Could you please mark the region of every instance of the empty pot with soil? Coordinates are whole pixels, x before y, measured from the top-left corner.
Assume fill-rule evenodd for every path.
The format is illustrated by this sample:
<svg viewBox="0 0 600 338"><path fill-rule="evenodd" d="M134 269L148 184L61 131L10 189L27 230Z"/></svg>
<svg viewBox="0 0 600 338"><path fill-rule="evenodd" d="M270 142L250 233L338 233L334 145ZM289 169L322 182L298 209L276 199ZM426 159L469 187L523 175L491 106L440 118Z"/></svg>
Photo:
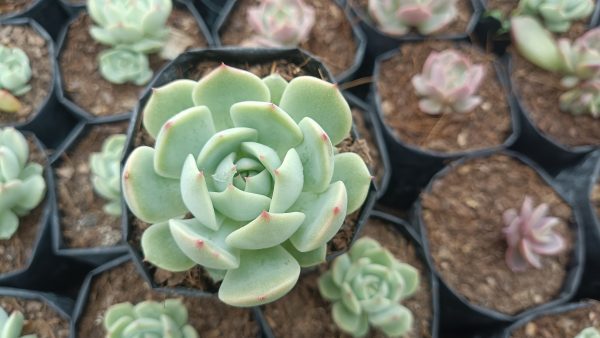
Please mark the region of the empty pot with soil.
<svg viewBox="0 0 600 338"><path fill-rule="evenodd" d="M366 45L366 40L362 31L355 22L348 17L348 12L334 0L285 0L281 5L271 1L259 0L228 0L216 21L214 27L214 39L219 45L265 48L302 48L321 60L333 75L337 82L342 82L352 77L362 63Z"/></svg>
<svg viewBox="0 0 600 338"><path fill-rule="evenodd" d="M62 146L55 154L52 167L56 182L56 201L57 205L52 214L53 243L55 252L60 256L70 257L93 264L99 265L124 253L126 248L122 234L123 229L121 213L120 162L130 118L126 117L119 121L109 122L96 121L79 123Z"/></svg>
<svg viewBox="0 0 600 338"><path fill-rule="evenodd" d="M119 32L114 33L104 26L105 22L102 10L105 6L93 5L94 1L90 1L95 9L96 13L91 16L89 10L82 8L65 28L59 41L58 63L60 71L58 96L61 101L81 118L88 119L95 117L122 117L133 110L141 93L156 71L185 50L206 47L213 43L204 22L194 8L188 1L173 1L155 0L155 5L147 7L159 10L164 22L159 19L149 33L139 33L143 28L135 26L133 21L126 18L120 18L126 28L138 32L133 37ZM128 13L125 9L116 8L116 12ZM140 9L140 15L146 14Z"/></svg>
<svg viewBox="0 0 600 338"><path fill-rule="evenodd" d="M146 303L145 309L153 311L159 305L177 303L179 312L187 310L187 320L182 320L203 337L219 338L224 337L234 338L241 337L260 337L261 333L259 323L254 319L254 309L241 309L228 306L219 301L216 297L206 296L193 296L153 290L139 272L129 256L125 256L100 266L88 274L79 294L73 316L72 327L73 333L71 337L102 338L106 337L110 329L114 329L112 318L128 308L127 302L142 308L141 303ZM121 303L119 310L113 310L114 316L107 312L110 307ZM135 321L122 326L135 326ZM157 302L150 305L148 301ZM106 318L99 322L98 318ZM190 327L183 330L190 331Z"/></svg>
<svg viewBox="0 0 600 338"><path fill-rule="evenodd" d="M377 109L377 117L382 125L392 167L391 185L382 203L408 207L433 175L449 160L476 153L507 147L513 143L519 130L516 120L516 114L512 108L504 74L493 54L487 53L468 43L443 40L423 40L404 43L399 49L383 55L378 59L375 68L375 80L371 88ZM407 84L401 87L398 83Z"/></svg>
<svg viewBox="0 0 600 338"><path fill-rule="evenodd" d="M562 188L555 186L546 174L529 160L517 154L498 152L490 155L469 157L452 163L434 177L415 207L416 223L420 228L429 263L441 281L443 328L460 333L468 329L487 329L513 321L539 309L561 303L573 297L578 288L583 270L584 243L582 227L575 222L572 208L560 194Z"/></svg>

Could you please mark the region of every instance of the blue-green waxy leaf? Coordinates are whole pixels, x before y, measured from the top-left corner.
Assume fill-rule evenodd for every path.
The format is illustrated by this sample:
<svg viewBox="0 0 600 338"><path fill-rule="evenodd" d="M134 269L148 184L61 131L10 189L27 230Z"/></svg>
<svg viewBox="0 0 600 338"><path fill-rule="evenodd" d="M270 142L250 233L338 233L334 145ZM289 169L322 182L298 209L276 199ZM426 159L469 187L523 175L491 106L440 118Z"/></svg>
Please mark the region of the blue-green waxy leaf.
<svg viewBox="0 0 600 338"><path fill-rule="evenodd" d="M239 269L228 270L219 290L219 298L225 303L234 306L249 307L268 303L280 298L289 292L297 282L300 272L300 267L294 258L284 249L280 246L276 246L271 248L258 250L247 251L243 251L240 256L240 264Z"/></svg>
<svg viewBox="0 0 600 338"><path fill-rule="evenodd" d="M511 29L514 43L520 54L532 63L539 67L549 71L561 71L564 67L564 63L557 42L551 33L545 29L541 23L533 17L525 16L516 16L511 19Z"/></svg>
<svg viewBox="0 0 600 338"><path fill-rule="evenodd" d="M398 304L387 307L386 309L379 312L370 314L368 319L371 324L381 330L387 335L391 337L395 337L405 335L412 328L413 316L411 312L405 307L399 304Z"/></svg>
<svg viewBox="0 0 600 338"><path fill-rule="evenodd" d="M258 217L251 222L233 232L226 238L226 242L229 246L241 249L250 250L262 249L272 247L281 244L286 240L295 232L305 219L305 215L299 212L283 213L271 213L263 211Z"/></svg>
<svg viewBox="0 0 600 338"><path fill-rule="evenodd" d="M287 86L282 96L280 103L280 107L290 115L296 122L300 122L304 117L310 117L318 123L328 135L334 145L338 144L349 134L352 124L351 109L336 85L311 76L302 76L293 79Z"/></svg>
<svg viewBox="0 0 600 338"><path fill-rule="evenodd" d="M12 313L8 318L3 328L1 333L3 337L16 338L20 336L21 332L24 322L24 317L22 313L17 311Z"/></svg>
<svg viewBox="0 0 600 338"><path fill-rule="evenodd" d="M17 216L13 211L7 209L0 212L0 239L10 239L17 230L19 225L19 220Z"/></svg>
<svg viewBox="0 0 600 338"><path fill-rule="evenodd" d="M263 211L268 209L271 199L265 196L243 191L232 185L231 185L221 192L209 192L215 209L228 218L238 221L249 221L254 219Z"/></svg>
<svg viewBox="0 0 600 338"><path fill-rule="evenodd" d="M246 183L245 191L257 194L264 195L271 195L272 183L272 178L270 173L265 169L256 175L252 176L245 177Z"/></svg>
<svg viewBox="0 0 600 338"><path fill-rule="evenodd" d="M345 153L336 154L334 158L334 170L331 182L342 181L346 188L348 197L347 212L349 214L359 209L367 197L372 177L366 165L360 156L355 153L349 152Z"/></svg>
<svg viewBox="0 0 600 338"><path fill-rule="evenodd" d="M29 157L29 146L26 139L20 132L15 129L11 128L5 128L0 134L0 144L6 146L14 152L17 157L21 167L25 166Z"/></svg>
<svg viewBox="0 0 600 338"><path fill-rule="evenodd" d="M216 217L211 198L210 197L204 173L198 170L196 166L196 162L193 156L189 155L185 162L181 175L180 186L183 202L198 222L210 229L214 230L218 230L219 226Z"/></svg>
<svg viewBox="0 0 600 338"><path fill-rule="evenodd" d="M296 249L292 243L289 240L281 244L284 249L285 249L297 260L301 267L312 267L325 262L327 249L327 244L325 243L320 247L314 250L306 252L301 252Z"/></svg>
<svg viewBox="0 0 600 338"><path fill-rule="evenodd" d="M304 181L302 163L295 149L291 148L287 153L280 167L275 170L273 174L274 181L274 185L271 203L269 211L275 213L279 213L287 211L295 202L302 191Z"/></svg>
<svg viewBox="0 0 600 338"><path fill-rule="evenodd" d="M170 119L162 126L156 140L155 146L156 154L154 160L154 166L156 173L162 176L173 178L180 178L182 167L185 160L190 154L197 156L206 143L215 131L210 111L204 106L199 107L193 107L183 111Z"/></svg>
<svg viewBox="0 0 600 338"><path fill-rule="evenodd" d="M348 309L340 302L335 302L332 308L332 316L334 321L343 331L355 334L356 336L360 336L358 334L364 335L366 332L363 333L358 331L367 331L363 329L366 326L368 330L368 323L366 317L367 316L355 314Z"/></svg>
<svg viewBox="0 0 600 338"><path fill-rule="evenodd" d="M272 148L277 152L279 156L284 156L287 150L299 144L302 140L302 132L296 123L288 114L272 103L264 102L253 102L247 101L234 104L231 108L231 116L234 126L239 127L246 127L254 129L258 131L258 142Z"/></svg>
<svg viewBox="0 0 600 338"><path fill-rule="evenodd" d="M104 323L105 327L111 327L118 322L120 318L124 317L129 316L133 313L134 309L133 305L130 303L120 303L111 306L111 310L106 312L104 319Z"/></svg>
<svg viewBox="0 0 600 338"><path fill-rule="evenodd" d="M141 240L141 246L146 260L156 266L169 271L185 271L191 268L197 264L189 259L181 250L173 238L171 234L168 222L163 222L152 225L144 231Z"/></svg>
<svg viewBox="0 0 600 338"><path fill-rule="evenodd" d="M403 299L409 297L417 291L419 284L420 279L418 270L414 267L408 264L403 263L399 263L394 267L402 277L404 281L404 286L402 289L402 293L399 298Z"/></svg>
<svg viewBox="0 0 600 338"><path fill-rule="evenodd" d="M177 80L159 88L155 88L146 105L143 111L143 126L152 137L156 138L164 123L172 117L185 110L194 106L192 98L192 92L197 83L191 80Z"/></svg>
<svg viewBox="0 0 600 338"><path fill-rule="evenodd" d="M304 177L304 186L303 191L319 193L324 191L330 184L334 166L334 159L333 146L329 138L323 129L315 121L310 118L305 118L299 122L299 126L303 134L303 141L295 148L302 162Z"/></svg>
<svg viewBox="0 0 600 338"><path fill-rule="evenodd" d="M361 306L349 283L346 282L341 285L341 300L347 309L354 313L358 315L361 313Z"/></svg>
<svg viewBox="0 0 600 338"><path fill-rule="evenodd" d="M253 156L256 159L273 175L276 168L278 168L281 164L281 160L276 151L269 147L265 145L255 142L246 142L242 144L242 150Z"/></svg>
<svg viewBox="0 0 600 338"><path fill-rule="evenodd" d="M154 161L155 150L149 147L143 146L135 149L130 155L124 167L122 181L124 197L131 211L141 220L148 223L158 223L173 218L185 215L188 211L182 199L180 189L180 181L160 176L155 173L153 165Z"/></svg>
<svg viewBox="0 0 600 338"><path fill-rule="evenodd" d="M305 221L291 238L291 241L298 250L304 252L314 250L318 248L324 243L328 242L335 235L342 225L346 215L347 199L346 190L343 183L338 181L334 183L324 192L320 194L309 193L303 192L290 210L302 212L306 215Z"/></svg>
<svg viewBox="0 0 600 338"><path fill-rule="evenodd" d="M230 184L234 183L234 177L237 172L237 168L235 164L234 164L236 153L232 153L227 156L223 158L217 167L214 174L212 176L214 186L217 191L222 191L226 189Z"/></svg>
<svg viewBox="0 0 600 338"><path fill-rule="evenodd" d="M3 177L4 182L18 178L20 171L21 173L22 165L20 162L14 151L5 146L0 146L0 171Z"/></svg>
<svg viewBox="0 0 600 338"><path fill-rule="evenodd" d="M257 133L256 130L248 128L231 128L217 133L210 138L202 149L197 159L197 163L200 170L204 171L212 175L223 158L233 152L237 152L243 142L251 141L255 141L257 137Z"/></svg>
<svg viewBox="0 0 600 338"><path fill-rule="evenodd" d="M340 299L342 295L340 287L337 285L333 279L333 275L331 271L328 271L321 275L321 276L318 280L318 284L319 290L322 296L326 299L330 301L335 301Z"/></svg>
<svg viewBox="0 0 600 338"><path fill-rule="evenodd" d="M269 89L271 97L271 102L277 105L279 105L281 97L288 83L285 79L278 74L274 73L262 79L262 81L266 84Z"/></svg>
<svg viewBox="0 0 600 338"><path fill-rule="evenodd" d="M213 231L203 226L196 219L188 219L186 220L170 220L169 223L172 235L175 241L183 253L192 260L205 267L213 269L236 269L239 265L239 250L228 246L225 242L225 238L238 227L237 223L229 221L224 222L218 231Z"/></svg>
<svg viewBox="0 0 600 338"><path fill-rule="evenodd" d="M233 104L244 101L258 101L267 102L271 99L268 87L256 76L249 72L226 66L223 64L200 80L195 87L192 95L195 105L204 105L208 106L212 113L215 124L217 130L223 130L227 128L231 128L233 125L230 115L230 109Z"/></svg>

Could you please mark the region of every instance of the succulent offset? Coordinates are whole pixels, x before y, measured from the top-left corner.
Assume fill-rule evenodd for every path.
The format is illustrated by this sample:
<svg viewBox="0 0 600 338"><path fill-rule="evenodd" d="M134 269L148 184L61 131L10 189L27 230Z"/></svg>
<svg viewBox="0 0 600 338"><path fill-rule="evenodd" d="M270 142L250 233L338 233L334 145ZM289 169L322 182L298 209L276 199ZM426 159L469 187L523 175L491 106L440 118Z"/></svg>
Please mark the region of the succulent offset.
<svg viewBox="0 0 600 338"><path fill-rule="evenodd" d="M103 143L101 152L90 154L91 179L95 192L109 201L103 208L106 213L112 215L117 216L121 215L121 200L120 161L124 148L126 139L126 135L119 134L108 137Z"/></svg>
<svg viewBox="0 0 600 338"><path fill-rule="evenodd" d="M380 330L390 337L399 337L404 335L412 329L413 317L411 311L399 302L413 295L418 288L419 282L419 274L415 268L399 261L376 241L367 237L363 237L356 242L349 252L338 257L334 260L331 269L323 274L319 279L318 284L321 295L334 303L332 310L333 319L340 329L357 337L366 336L370 325Z"/></svg>
<svg viewBox="0 0 600 338"><path fill-rule="evenodd" d="M569 30L573 21L584 19L590 16L594 9L594 4L593 0L520 0L518 7L513 15L526 15L538 17L542 19L546 28L553 32L565 32Z"/></svg>
<svg viewBox="0 0 600 338"><path fill-rule="evenodd" d="M511 22L513 39L517 48L522 56L535 65L545 70L563 75L561 82L562 86L570 90L561 96L560 102L561 110L577 115L584 114L589 114L594 117L598 117L597 99L600 95L598 84L600 80L600 29L596 28L589 31L573 42L566 39L556 40L550 32L546 31L538 21L530 17L514 17Z"/></svg>
<svg viewBox="0 0 600 338"><path fill-rule="evenodd" d="M136 304L135 306L128 302L112 305L107 311L104 318L104 326L107 332L106 338L147 338L151 337L174 338L199 338L197 331L192 326L188 324L188 312L184 304L178 299L168 299L162 302L150 301L146 301Z"/></svg>
<svg viewBox="0 0 600 338"><path fill-rule="evenodd" d="M600 333L596 328L592 327L588 327L583 330L576 336L573 338L600 338Z"/></svg>
<svg viewBox="0 0 600 338"><path fill-rule="evenodd" d="M148 59L146 55L142 53L120 48L114 48L102 52L99 56L99 69L102 76L111 83L120 84L130 82L138 85L142 85L146 83L152 78L153 72L150 68Z"/></svg>
<svg viewBox="0 0 600 338"><path fill-rule="evenodd" d="M286 294L296 283L302 266L312 266L324 261L327 243L339 230L347 214L359 209L367 195L371 177L362 159L356 153L336 153L333 147L349 135L352 123L350 109L336 85L308 76L298 77L288 83L278 75L272 75L262 80L249 72L222 65L198 81L178 80L154 90L143 110L143 126L156 141L154 148L143 146L136 148L127 159L123 173L123 194L130 209L140 220L153 224L143 233L141 244L147 261L168 271L185 271L199 264L213 276L224 276L218 295L225 303L237 306L251 306L270 302ZM193 218L181 219L189 213Z"/></svg>
<svg viewBox="0 0 600 338"><path fill-rule="evenodd" d="M21 336L22 331L24 323L24 317L22 313L18 311L15 311L9 316L4 309L0 307L0 338L37 338L38 335L32 334Z"/></svg>
<svg viewBox="0 0 600 338"><path fill-rule="evenodd" d="M416 75L411 79L418 96L422 97L419 103L419 109L428 114L435 115L443 113L457 112L462 113L471 111L481 104L482 98L476 95L485 75L485 68L481 65L472 63L467 56L455 50L450 49L440 52L432 52L426 60L421 74Z"/></svg>
<svg viewBox="0 0 600 338"><path fill-rule="evenodd" d="M0 45L0 89L4 89L9 91L15 96L20 96L31 90L31 86L27 83L31 80L32 72L28 56L24 51L18 48L10 48L1 44Z"/></svg>
<svg viewBox="0 0 600 338"><path fill-rule="evenodd" d="M252 28L254 35L242 43L247 46L266 47L295 47L307 40L315 21L315 10L303 0L261 0L259 5L248 8L247 13L248 25Z"/></svg>
<svg viewBox="0 0 600 338"><path fill-rule="evenodd" d="M409 32L410 28L415 28L420 34L427 35L434 33L447 25L456 19L458 12L456 5L456 0L369 0L368 7L370 15L375 21L379 29L387 34L396 35L403 35Z"/></svg>
<svg viewBox="0 0 600 338"><path fill-rule="evenodd" d="M530 265L538 269L542 267L541 259L540 255L557 255L566 248L565 239L552 228L559 224L559 219L555 217L547 217L548 205L544 203L534 208L532 197L526 196L519 212L515 209L510 209L504 212L503 219L505 226L503 230L507 241L508 247L505 258L508 266L513 272L525 271Z"/></svg>
<svg viewBox="0 0 600 338"><path fill-rule="evenodd" d="M20 132L11 127L0 129L0 239L9 239L16 231L19 225L19 217L26 215L41 202L45 194L46 184L42 175L43 167L39 164L32 162L27 162L29 155L29 147L26 139Z"/></svg>

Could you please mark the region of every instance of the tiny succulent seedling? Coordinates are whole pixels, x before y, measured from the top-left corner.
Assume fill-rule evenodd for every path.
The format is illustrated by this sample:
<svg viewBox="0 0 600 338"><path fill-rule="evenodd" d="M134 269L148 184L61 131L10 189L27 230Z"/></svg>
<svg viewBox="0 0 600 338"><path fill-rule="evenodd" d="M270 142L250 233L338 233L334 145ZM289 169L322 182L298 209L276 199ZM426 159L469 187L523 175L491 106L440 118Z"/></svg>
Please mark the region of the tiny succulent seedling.
<svg viewBox="0 0 600 338"><path fill-rule="evenodd" d="M121 203L120 160L125 145L126 135L119 134L108 137L103 143L101 152L91 154L90 158L91 180L95 191L101 196L109 201L103 208L106 213L111 215L118 216L121 214Z"/></svg>
<svg viewBox="0 0 600 338"><path fill-rule="evenodd" d="M560 109L563 111L568 112L574 115L590 114L593 118L600 118L600 78L598 79L593 79L585 82L566 92L560 96Z"/></svg>
<svg viewBox="0 0 600 338"><path fill-rule="evenodd" d="M244 45L260 47L295 47L307 40L315 21L315 10L303 0L261 0L260 4L256 6L248 8L247 13L248 24L252 28L254 35L244 42Z"/></svg>
<svg viewBox="0 0 600 338"><path fill-rule="evenodd" d="M349 252L338 257L333 261L331 270L324 273L319 279L318 284L321 295L334 303L332 310L333 319L340 329L357 337L366 335L371 325L380 330L390 337L397 337L405 335L412 329L413 317L411 311L399 302L413 295L418 288L419 282L418 271L413 267L399 261L376 241L367 237L363 237L356 242Z"/></svg>
<svg viewBox="0 0 600 338"><path fill-rule="evenodd" d="M99 70L102 76L111 83L120 84L131 82L137 85L142 85L146 83L152 78L153 72L150 68L148 58L145 54L138 52L120 48L113 48L102 52L99 56Z"/></svg>
<svg viewBox="0 0 600 338"><path fill-rule="evenodd" d="M163 302L147 301L136 304L135 306L128 302L113 305L108 309L104 318L104 325L107 333L106 338L141 338L145 337L180 338L199 338L197 331L192 326L188 324L188 312L184 304L178 299L168 299Z"/></svg>
<svg viewBox="0 0 600 338"><path fill-rule="evenodd" d="M33 334L21 336L22 331L24 323L24 317L22 313L18 311L12 312L10 316L9 316L4 309L0 308L0 338L37 338L37 335Z"/></svg>
<svg viewBox="0 0 600 338"><path fill-rule="evenodd" d="M472 63L466 55L452 49L439 52L432 52L426 60L422 73L412 77L412 83L418 95L422 97L419 103L419 109L428 114L435 115L452 112L469 112L481 104L482 98L476 95L485 75L485 71L482 65Z"/></svg>
<svg viewBox="0 0 600 338"><path fill-rule="evenodd" d="M20 96L31 90L31 86L27 83L31 80L32 72L28 56L24 51L18 48L9 48L1 44L0 45L0 89L4 89L10 91L15 96Z"/></svg>
<svg viewBox="0 0 600 338"><path fill-rule="evenodd" d="M154 90L143 110L143 126L156 141L154 147L140 146L128 156L123 172L123 194L130 209L140 220L153 224L143 234L141 242L146 261L169 271L185 271L199 264L213 276L224 276L218 295L225 303L237 306L252 306L270 302L286 294L297 283L301 266L312 266L324 261L327 243L339 230L347 214L358 210L367 196L371 177L363 160L355 153L336 153L333 147L349 135L352 124L350 108L336 85L310 76L298 77L288 82L276 74L262 79L246 71L222 65L198 81L178 80ZM181 219L189 213L193 218Z"/></svg>
<svg viewBox="0 0 600 338"><path fill-rule="evenodd" d="M600 338L600 333L596 328L592 327L588 327L583 330L576 336L573 338Z"/></svg>
<svg viewBox="0 0 600 338"><path fill-rule="evenodd" d="M39 164L27 161L29 157L29 147L27 141L23 135L13 128L8 127L0 130L0 239L10 239L17 229L19 224L19 217L27 215L31 209L35 208L40 203L43 198L45 193L46 185L42 175L43 167Z"/></svg>
<svg viewBox="0 0 600 338"><path fill-rule="evenodd" d="M565 32L569 30L573 21L584 19L592 14L594 8L594 4L593 0L520 0L518 7L512 15L525 15L539 17L543 22L546 28L553 32Z"/></svg>
<svg viewBox="0 0 600 338"><path fill-rule="evenodd" d="M456 5L456 0L369 0L368 6L370 15L376 22L380 30L391 35L405 35L411 28L415 27L420 34L427 35L431 34L441 29L456 19L458 12Z"/></svg>
<svg viewBox="0 0 600 338"><path fill-rule="evenodd" d="M555 217L548 217L547 214L549 208L547 204L541 204L534 208L532 197L526 196L521 207L520 213L515 209L510 209L504 212L503 217L505 227L503 230L508 245L508 249L505 256L507 265L512 271L517 272L526 270L528 266L532 266L538 269L542 267L540 255L556 255L563 251L566 246L564 238L552 229L559 224L559 219Z"/></svg>

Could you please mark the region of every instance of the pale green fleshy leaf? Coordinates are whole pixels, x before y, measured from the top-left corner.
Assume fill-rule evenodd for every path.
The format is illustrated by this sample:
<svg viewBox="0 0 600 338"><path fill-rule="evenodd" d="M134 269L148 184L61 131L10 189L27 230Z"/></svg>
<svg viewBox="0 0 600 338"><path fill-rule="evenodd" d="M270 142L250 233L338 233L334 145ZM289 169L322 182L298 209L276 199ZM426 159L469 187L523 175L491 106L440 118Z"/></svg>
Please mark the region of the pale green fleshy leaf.
<svg viewBox="0 0 600 338"><path fill-rule="evenodd" d="M243 191L232 185L231 184L228 188L221 192L209 192L214 208L225 216L234 220L241 221L249 221L254 219L263 211L268 210L271 200L271 199L265 196Z"/></svg>
<svg viewBox="0 0 600 338"><path fill-rule="evenodd" d="M345 153L336 154L334 158L334 170L331 182L342 181L346 188L348 198L347 207L347 213L349 214L359 209L364 202L368 194L372 178L366 165L360 156L355 153L349 152Z"/></svg>
<svg viewBox="0 0 600 338"><path fill-rule="evenodd" d="M333 147L329 138L323 129L313 120L309 118L305 118L298 124L303 134L303 141L295 148L297 151L303 165L304 187L302 191L319 193L324 191L330 184L334 168L334 160Z"/></svg>
<svg viewBox="0 0 600 338"><path fill-rule="evenodd" d="M243 142L254 141L257 139L257 134L256 130L248 128L231 128L217 133L210 138L202 149L197 158L197 163L200 170L212 175L220 162L224 157L231 153L239 150Z"/></svg>
<svg viewBox="0 0 600 338"><path fill-rule="evenodd" d="M206 181L205 175L197 169L196 162L192 155L189 155L183 166L183 170L181 174L180 186L182 198L184 203L198 222L210 229L214 230L218 230L219 226L210 196Z"/></svg>
<svg viewBox="0 0 600 338"><path fill-rule="evenodd" d="M245 191L261 195L271 195L272 184L272 178L270 173L265 169L258 174L253 176L249 176L245 178L246 184Z"/></svg>
<svg viewBox="0 0 600 338"><path fill-rule="evenodd" d="M327 250L327 244L325 243L320 247L314 250L306 252L301 252L296 249L292 243L288 240L281 245L297 260L301 267L311 267L325 262Z"/></svg>
<svg viewBox="0 0 600 338"><path fill-rule="evenodd" d="M272 198L269 210L270 212L277 213L285 212L295 203L302 191L304 180L302 163L295 149L291 148L287 153L280 167L275 170L273 175L274 183Z"/></svg>
<svg viewBox="0 0 600 338"><path fill-rule="evenodd" d="M275 246L280 244L287 240L298 228L301 225L305 218L304 214L298 212L284 213L278 213L262 212L256 219L233 232L226 238L226 243L232 247L249 250L263 249Z"/></svg>
<svg viewBox="0 0 600 338"><path fill-rule="evenodd" d="M384 332L387 336L396 337L404 335L412 329L413 317L412 313L405 307L399 304L391 306L384 310L377 313L371 313L368 319L371 324Z"/></svg>
<svg viewBox="0 0 600 338"><path fill-rule="evenodd" d="M288 83L285 79L278 74L275 73L263 78L262 81L266 84L269 89L271 97L271 102L277 105L280 103L281 97Z"/></svg>
<svg viewBox="0 0 600 338"><path fill-rule="evenodd" d="M318 285L320 293L322 297L330 301L337 301L342 297L342 293L340 287L335 283L333 279L333 275L331 271L327 271L319 277L318 281Z"/></svg>
<svg viewBox="0 0 600 338"><path fill-rule="evenodd" d="M563 68L563 63L559 49L556 41L550 32L546 31L539 21L531 17L525 16L519 16L511 18L511 27L514 43L521 55L537 66L549 71L561 71Z"/></svg>
<svg viewBox="0 0 600 338"><path fill-rule="evenodd" d="M262 144L255 142L244 142L241 149L258 160L273 176L276 168L278 168L281 164L281 160L279 156L274 149Z"/></svg>
<svg viewBox="0 0 600 338"><path fill-rule="evenodd" d="M180 271L185 271L190 269L197 264L189 259L181 250L173 238L167 221L162 223L154 224L144 231L141 240L141 246L144 253L145 260L162 269L175 272Z"/></svg>
<svg viewBox="0 0 600 338"><path fill-rule="evenodd" d="M164 123L172 117L185 110L194 106L192 98L192 92L197 83L191 80L177 80L159 88L155 88L147 103L143 110L143 126L152 137L156 138Z"/></svg>

